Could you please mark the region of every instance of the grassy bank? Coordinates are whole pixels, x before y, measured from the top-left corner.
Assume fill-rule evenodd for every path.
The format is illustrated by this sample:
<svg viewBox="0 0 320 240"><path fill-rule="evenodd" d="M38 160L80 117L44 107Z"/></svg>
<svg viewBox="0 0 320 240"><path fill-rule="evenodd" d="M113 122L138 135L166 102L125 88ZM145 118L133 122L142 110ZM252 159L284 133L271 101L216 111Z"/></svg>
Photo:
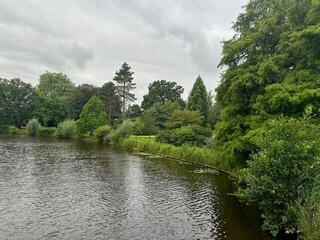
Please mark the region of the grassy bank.
<svg viewBox="0 0 320 240"><path fill-rule="evenodd" d="M154 137L131 136L122 141L121 145L126 148L138 152L143 152L164 155L173 158L186 160L194 163L203 165L215 168L224 172L228 171L227 167L217 160L216 154L213 149L205 148L201 148L185 145L178 147L168 144L156 142Z"/></svg>

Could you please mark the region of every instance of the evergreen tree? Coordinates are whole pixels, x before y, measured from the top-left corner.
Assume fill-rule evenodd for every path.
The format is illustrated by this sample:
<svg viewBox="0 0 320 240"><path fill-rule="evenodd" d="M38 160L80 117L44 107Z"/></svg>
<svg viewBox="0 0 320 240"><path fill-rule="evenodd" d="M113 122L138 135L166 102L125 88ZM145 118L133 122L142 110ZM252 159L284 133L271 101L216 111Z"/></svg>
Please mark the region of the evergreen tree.
<svg viewBox="0 0 320 240"><path fill-rule="evenodd" d="M135 72L130 71L131 68L125 61L122 65L121 70L120 68L118 72L117 70L113 79L116 83L116 88L117 92L121 99L122 109L123 118L127 117L126 116L126 111L130 102L132 102L136 100L135 95L130 92L136 88L136 83L131 82L134 78L132 77L134 73Z"/></svg>
<svg viewBox="0 0 320 240"><path fill-rule="evenodd" d="M104 104L99 98L94 95L83 107L80 117L77 121L77 125L80 133L83 133L90 132L90 136L92 133L96 128L105 124L107 116L104 110Z"/></svg>
<svg viewBox="0 0 320 240"><path fill-rule="evenodd" d="M104 102L105 106L105 110L107 114L108 118L108 124L111 125L113 121L121 116L121 101L119 95L116 94L116 88L115 84L111 82L106 82L99 90L99 98Z"/></svg>
<svg viewBox="0 0 320 240"><path fill-rule="evenodd" d="M191 111L199 111L200 113L204 118L203 122L205 125L208 121L209 108L208 97L207 91L202 79L199 74L196 80L190 93L187 104L187 109Z"/></svg>

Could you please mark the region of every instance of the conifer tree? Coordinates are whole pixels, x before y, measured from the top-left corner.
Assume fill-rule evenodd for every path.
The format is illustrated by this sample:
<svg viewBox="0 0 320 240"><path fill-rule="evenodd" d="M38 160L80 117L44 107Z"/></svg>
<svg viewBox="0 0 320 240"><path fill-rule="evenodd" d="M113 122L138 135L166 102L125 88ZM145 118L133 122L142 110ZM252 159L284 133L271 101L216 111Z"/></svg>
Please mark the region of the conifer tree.
<svg viewBox="0 0 320 240"><path fill-rule="evenodd" d="M116 88L117 92L121 99L122 105L122 111L123 117L124 119L126 115L126 111L130 102L132 102L136 100L135 96L131 91L135 89L136 87L136 83L131 82L134 78L132 77L134 73L135 72L130 71L131 68L125 61L122 65L121 70L120 68L118 72L117 70L113 79L116 83Z"/></svg>
<svg viewBox="0 0 320 240"><path fill-rule="evenodd" d="M207 91L202 79L199 74L196 80L190 93L187 104L187 109L191 111L199 111L200 113L204 118L204 124L206 124L208 119L209 105L208 100L208 96Z"/></svg>

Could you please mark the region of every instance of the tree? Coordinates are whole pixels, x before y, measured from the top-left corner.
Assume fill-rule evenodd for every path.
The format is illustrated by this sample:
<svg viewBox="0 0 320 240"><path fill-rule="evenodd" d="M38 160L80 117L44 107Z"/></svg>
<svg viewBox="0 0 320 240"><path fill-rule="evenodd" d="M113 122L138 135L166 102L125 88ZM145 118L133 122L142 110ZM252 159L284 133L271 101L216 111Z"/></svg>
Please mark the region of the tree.
<svg viewBox="0 0 320 240"><path fill-rule="evenodd" d="M224 41L222 57L220 67L226 67L226 71L223 73L220 85L216 88L216 101L221 110L221 121L215 126L215 143L217 150L221 154L220 158L227 162L237 162L239 166L245 166L246 161L255 150L255 144L249 138L252 131L264 122L281 114L292 117L301 117L305 108L310 105L314 105L314 115L319 107L320 70L319 65L320 60L319 29L319 1L306 0L300 1L291 0L283 1L261 0L251 0L247 5L244 13L240 14L233 27L236 33L232 39Z"/></svg>
<svg viewBox="0 0 320 240"><path fill-rule="evenodd" d="M187 105L187 109L191 111L199 111L200 113L203 117L203 124L207 124L208 122L209 107L207 91L202 79L199 74L196 80L190 93L188 98Z"/></svg>
<svg viewBox="0 0 320 240"><path fill-rule="evenodd" d="M19 128L24 125L33 117L33 113L38 105L39 103L39 97L32 85L28 84L17 78L9 80L0 78L0 125L14 125Z"/></svg>
<svg viewBox="0 0 320 240"><path fill-rule="evenodd" d="M155 121L154 124L158 129L163 130L166 128L165 124L166 122L175 110L181 110L181 106L176 102L173 102L167 101L162 105L158 103L155 104L151 107L144 111L142 119L143 122L144 120L144 115L148 115L147 120L148 118L148 122Z"/></svg>
<svg viewBox="0 0 320 240"><path fill-rule="evenodd" d="M56 126L66 118L68 109L67 101L69 96L75 89L74 85L69 78L65 74L61 73L52 73L48 71L41 75L40 74L39 82L37 90L41 98L41 105L36 112L36 116L39 120L44 126Z"/></svg>
<svg viewBox="0 0 320 240"><path fill-rule="evenodd" d="M108 124L111 125L115 119L119 118L121 115L121 101L119 95L116 94L116 86L111 82L106 82L99 90L98 97L104 102L105 106L105 110L107 114L108 118Z"/></svg>
<svg viewBox="0 0 320 240"><path fill-rule="evenodd" d="M50 72L47 71L41 75L40 76L39 83L37 89L40 94L41 95L47 98L54 99L54 100L59 99L59 98L68 96L75 88L74 84L72 82L67 76L67 74Z"/></svg>
<svg viewBox="0 0 320 240"><path fill-rule="evenodd" d="M126 117L126 112L129 102L134 102L132 101L136 100L135 95L130 92L136 88L135 85L137 84L132 82L134 72L130 71L131 68L125 61L122 65L121 70L120 68L118 72L117 70L113 79L116 83L116 88L117 92L121 99L123 119L124 118Z"/></svg>
<svg viewBox="0 0 320 240"><path fill-rule="evenodd" d="M78 86L71 92L66 101L66 106L67 118L76 120L78 119L83 107L94 95L98 94L98 88L93 85L89 84L83 84Z"/></svg>
<svg viewBox="0 0 320 240"><path fill-rule="evenodd" d="M183 87L179 85L175 82L172 82L164 80L157 80L159 81L155 81L148 86L148 94L147 94L143 96L143 100L141 104L141 107L146 110L147 109L151 107L155 104L158 103L162 106L166 101L177 102L182 106L184 106L184 102L181 96L182 95L184 91Z"/></svg>
<svg viewBox="0 0 320 240"><path fill-rule="evenodd" d="M104 110L104 103L98 98L94 95L83 107L80 117L77 121L77 125L80 133L83 134L89 132L91 136L93 132L96 128L105 124L107 116Z"/></svg>
<svg viewBox="0 0 320 240"><path fill-rule="evenodd" d="M192 125L201 125L203 121L203 116L197 111L191 111L186 109L184 110L175 110L169 118L166 123L166 127L169 129L179 128L183 126Z"/></svg>
<svg viewBox="0 0 320 240"><path fill-rule="evenodd" d="M131 106L129 106L128 113L129 118L134 118L141 117L143 113L143 112L141 108L138 104L134 104Z"/></svg>

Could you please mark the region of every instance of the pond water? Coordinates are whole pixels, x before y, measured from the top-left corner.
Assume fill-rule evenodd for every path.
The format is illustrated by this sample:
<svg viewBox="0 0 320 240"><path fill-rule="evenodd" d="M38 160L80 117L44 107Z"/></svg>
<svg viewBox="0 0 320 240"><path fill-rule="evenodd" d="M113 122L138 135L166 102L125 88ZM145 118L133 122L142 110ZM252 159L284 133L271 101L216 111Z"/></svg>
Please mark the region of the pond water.
<svg viewBox="0 0 320 240"><path fill-rule="evenodd" d="M256 210L239 203L235 197L229 194L234 190L232 184L225 176L205 173L197 173L197 167L166 159L149 159L131 154L127 152L89 142L64 141L53 139L33 138L25 136L12 136L0 135L0 239L141 239L190 239L271 240L270 235L260 230L261 223Z"/></svg>

